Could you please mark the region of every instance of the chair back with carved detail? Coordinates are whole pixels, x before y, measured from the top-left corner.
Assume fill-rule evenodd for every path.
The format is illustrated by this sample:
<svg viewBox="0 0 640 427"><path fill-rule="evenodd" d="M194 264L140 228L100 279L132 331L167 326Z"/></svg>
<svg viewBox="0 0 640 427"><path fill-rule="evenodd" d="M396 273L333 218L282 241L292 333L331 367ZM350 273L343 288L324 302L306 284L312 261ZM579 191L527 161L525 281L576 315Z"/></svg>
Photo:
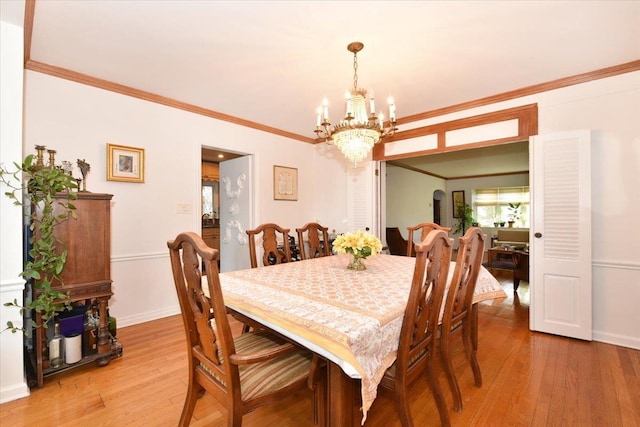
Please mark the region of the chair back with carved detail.
<svg viewBox="0 0 640 427"><path fill-rule="evenodd" d="M385 373L380 385L394 392L396 404L402 425L405 427L413 425L409 407L409 386L418 376L427 374L430 386L439 411L441 424L446 426L450 423L446 403L440 389L433 363L436 335L442 301L446 286L452 250L453 241L444 230L434 230L420 243L416 245L416 260L410 293L402 324L396 361Z"/></svg>
<svg viewBox="0 0 640 427"><path fill-rule="evenodd" d="M480 387L482 383L480 368L476 357L477 337L477 311L473 310L473 297L484 254L484 249L487 238L479 227L472 227L460 238L456 262L452 280L450 284L444 306L440 336L440 353L443 365L454 400L454 410L462 411L462 400L452 361L451 342L454 336L461 332L465 351L472 368L476 386Z"/></svg>
<svg viewBox="0 0 640 427"><path fill-rule="evenodd" d="M307 223L302 227L296 229L298 236L298 243L302 259L309 259L331 255L330 240L329 242L328 228L324 227L317 223Z"/></svg>
<svg viewBox="0 0 640 427"><path fill-rule="evenodd" d="M414 233L420 229L420 237L419 241L422 242L426 237L430 231L435 230L442 230L448 233L451 231L451 227L443 227L435 223L429 222L424 222L411 227L407 227L408 233L406 256L415 256L414 241Z"/></svg>
<svg viewBox="0 0 640 427"><path fill-rule="evenodd" d="M312 354L295 346L283 339L264 330L245 333L233 338L221 287L217 263L219 252L207 246L200 236L192 232L178 234L175 240L167 242L170 254L174 282L178 296L186 336L189 371L188 380L188 390L179 425L186 426L190 423L196 403L203 391L207 391L228 409L228 426L241 426L243 415L261 405L290 396L294 392L307 388ZM202 283L203 279L201 265L205 266L207 287L203 290Z"/></svg>
<svg viewBox="0 0 640 427"><path fill-rule="evenodd" d="M267 266L292 261L291 254L289 236L289 229L281 227L273 223L265 223L252 230L245 230L249 238L249 245L251 268L258 268L256 244L256 239L261 237L263 250L262 265Z"/></svg>

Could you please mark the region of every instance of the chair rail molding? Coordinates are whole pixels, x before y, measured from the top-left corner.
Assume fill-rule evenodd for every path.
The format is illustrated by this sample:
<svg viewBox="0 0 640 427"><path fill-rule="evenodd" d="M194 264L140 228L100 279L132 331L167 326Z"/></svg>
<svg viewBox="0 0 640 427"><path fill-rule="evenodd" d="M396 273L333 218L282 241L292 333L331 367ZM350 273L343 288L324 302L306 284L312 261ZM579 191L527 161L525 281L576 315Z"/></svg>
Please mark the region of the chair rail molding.
<svg viewBox="0 0 640 427"><path fill-rule="evenodd" d="M628 261L601 260L592 260L592 267L604 268L623 269L636 270L640 271L640 263Z"/></svg>

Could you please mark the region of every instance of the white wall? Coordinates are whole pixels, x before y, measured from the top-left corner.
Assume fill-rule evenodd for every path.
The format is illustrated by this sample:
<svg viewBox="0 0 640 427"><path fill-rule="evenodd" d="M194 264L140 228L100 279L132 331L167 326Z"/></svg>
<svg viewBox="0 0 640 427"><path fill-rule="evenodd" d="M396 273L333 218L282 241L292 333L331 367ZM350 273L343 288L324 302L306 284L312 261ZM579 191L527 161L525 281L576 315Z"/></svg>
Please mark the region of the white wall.
<svg viewBox="0 0 640 427"><path fill-rule="evenodd" d="M446 181L432 176L387 164L386 171L386 227L399 227L404 238L408 238L407 227L421 223L433 221L433 195L436 190L446 191ZM443 220L447 218L446 213L447 206L444 199L441 203Z"/></svg>
<svg viewBox="0 0 640 427"><path fill-rule="evenodd" d="M640 71L613 78L585 84L582 91L565 89L556 95L545 98L539 109L540 134L573 129L592 129L592 217L593 295L593 336L596 340L640 349L640 313L636 304L640 299L640 228L637 224L640 209L640 147Z"/></svg>
<svg viewBox="0 0 640 427"><path fill-rule="evenodd" d="M10 189L0 184L0 269L0 393L0 403L16 399L28 395L29 391L25 381L23 366L23 333L13 333L4 329L9 320L18 326L22 326L22 317L16 308L3 306L7 302L23 300L24 281L18 276L22 269L22 221L21 208L14 206L3 194ZM1 20L0 25L0 121L0 162L5 169L14 170L12 166L13 162L21 163L22 155L21 141L22 137L22 99L23 77L22 68L23 48L23 28Z"/></svg>
<svg viewBox="0 0 640 427"><path fill-rule="evenodd" d="M12 40L22 40L22 28L0 21L0 44L2 55L0 63L0 117L2 124L0 128L0 161L2 168L10 172L15 170L13 163L21 163L22 155L21 143L22 139L22 89L23 85L22 62L22 52ZM3 195L0 199L3 220L0 224L3 237L0 241L0 249L2 253L0 263L2 267L0 271L2 282L6 280L16 283L16 273L21 272L22 254L11 242L17 238L21 239L21 229L22 225L21 208L13 206L13 201L4 196L4 192L13 190L0 182L0 187ZM16 181L7 177L15 185L21 185Z"/></svg>
<svg viewBox="0 0 640 427"><path fill-rule="evenodd" d="M255 223L274 222L292 229L317 219L330 227L335 227L347 216L341 203L332 205L316 203L317 199L344 198L344 186L329 186L322 184L327 176L344 176L341 171L344 166L342 158L331 158L329 149L326 156L318 156L318 147L243 127L34 72L26 72L24 145L26 152L31 152L36 143L57 150L56 161L84 159L92 165L86 183L88 191L114 194L112 209L112 274L114 295L110 302L110 310L121 327L180 312L171 275L166 242L180 232L189 230L200 232L200 159L201 145L255 155ZM145 148L145 184L106 181L106 143ZM298 168L299 197L297 202L273 200L273 164ZM193 208L191 214L177 214L177 204L188 204Z"/></svg>
<svg viewBox="0 0 640 427"><path fill-rule="evenodd" d="M0 399L1 403L29 395L29 389L25 381L23 365L23 336L21 332L14 333L4 329L9 320L18 327L22 326L22 316L17 308L3 306L8 302L15 301L22 302L24 283L19 274L22 270L22 209L16 206L3 194L10 189L0 184L0 242L0 332ZM20 163L22 158L22 86L23 28L2 20L0 26L0 123L0 164L8 171L14 171L13 162Z"/></svg>

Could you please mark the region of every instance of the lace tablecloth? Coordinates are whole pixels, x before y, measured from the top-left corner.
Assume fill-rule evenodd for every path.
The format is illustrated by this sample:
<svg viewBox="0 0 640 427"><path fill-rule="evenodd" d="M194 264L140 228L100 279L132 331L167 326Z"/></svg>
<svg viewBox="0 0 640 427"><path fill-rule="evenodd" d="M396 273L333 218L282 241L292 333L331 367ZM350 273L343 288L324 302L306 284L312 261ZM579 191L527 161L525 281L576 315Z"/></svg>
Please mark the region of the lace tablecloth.
<svg viewBox="0 0 640 427"><path fill-rule="evenodd" d="M413 274L415 258L382 254L364 259L367 269L363 271L353 271L346 268L352 255L339 255L252 269L221 273L220 277L226 305L286 335L341 366L347 375L362 379L363 417L376 397L378 385L385 371L395 361L401 326ZM480 272L474 298L474 303L490 299L503 298L506 294L497 280L483 267ZM449 272L450 279L454 269L453 262Z"/></svg>

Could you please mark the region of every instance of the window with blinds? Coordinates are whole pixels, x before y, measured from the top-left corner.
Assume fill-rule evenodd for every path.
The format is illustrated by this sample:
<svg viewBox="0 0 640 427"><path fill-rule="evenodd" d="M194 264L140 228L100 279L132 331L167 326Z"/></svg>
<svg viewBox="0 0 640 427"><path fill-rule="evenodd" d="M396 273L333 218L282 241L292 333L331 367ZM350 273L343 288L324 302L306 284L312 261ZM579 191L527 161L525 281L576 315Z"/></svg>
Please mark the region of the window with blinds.
<svg viewBox="0 0 640 427"><path fill-rule="evenodd" d="M529 189L528 185L521 187L512 187L481 189L473 190L472 203L475 217L481 226L488 227L506 226L510 221L514 221L513 227L529 228L529 208L530 204ZM499 224L504 222L504 226Z"/></svg>

